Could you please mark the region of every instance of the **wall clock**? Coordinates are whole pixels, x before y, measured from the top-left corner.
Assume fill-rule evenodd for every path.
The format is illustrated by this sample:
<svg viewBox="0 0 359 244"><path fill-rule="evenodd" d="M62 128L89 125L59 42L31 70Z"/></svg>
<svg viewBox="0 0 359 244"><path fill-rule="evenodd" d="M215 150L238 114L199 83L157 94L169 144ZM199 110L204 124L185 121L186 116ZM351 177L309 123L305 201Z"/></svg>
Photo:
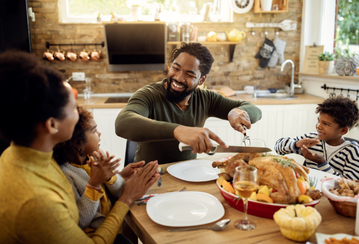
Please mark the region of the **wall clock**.
<svg viewBox="0 0 359 244"><path fill-rule="evenodd" d="M254 0L230 0L230 5L232 9L235 13L242 14L246 13L253 8Z"/></svg>

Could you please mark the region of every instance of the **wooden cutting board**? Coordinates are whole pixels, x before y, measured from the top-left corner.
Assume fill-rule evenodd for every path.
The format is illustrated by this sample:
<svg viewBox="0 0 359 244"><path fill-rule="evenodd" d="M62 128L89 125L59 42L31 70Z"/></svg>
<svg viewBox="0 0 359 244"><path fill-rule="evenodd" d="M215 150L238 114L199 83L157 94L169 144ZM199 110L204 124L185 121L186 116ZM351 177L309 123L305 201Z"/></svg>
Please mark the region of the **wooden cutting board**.
<svg viewBox="0 0 359 244"><path fill-rule="evenodd" d="M236 91L235 91L229 87L225 86L223 87L221 87L214 90L216 92L226 97L234 96L236 93Z"/></svg>

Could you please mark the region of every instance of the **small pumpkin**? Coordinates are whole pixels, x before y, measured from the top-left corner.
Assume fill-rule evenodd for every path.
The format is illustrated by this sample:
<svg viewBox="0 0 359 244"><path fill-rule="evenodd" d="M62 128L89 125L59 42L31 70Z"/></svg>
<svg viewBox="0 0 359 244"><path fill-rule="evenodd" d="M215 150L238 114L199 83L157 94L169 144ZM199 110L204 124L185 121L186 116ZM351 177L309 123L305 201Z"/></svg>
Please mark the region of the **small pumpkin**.
<svg viewBox="0 0 359 244"><path fill-rule="evenodd" d="M308 240L314 233L316 228L318 227L321 222L322 218L318 211L314 208L309 206L307 208L303 205L298 204L296 205L290 205L275 212L273 217L276 223L279 225L282 235L289 239L296 241L301 242Z"/></svg>

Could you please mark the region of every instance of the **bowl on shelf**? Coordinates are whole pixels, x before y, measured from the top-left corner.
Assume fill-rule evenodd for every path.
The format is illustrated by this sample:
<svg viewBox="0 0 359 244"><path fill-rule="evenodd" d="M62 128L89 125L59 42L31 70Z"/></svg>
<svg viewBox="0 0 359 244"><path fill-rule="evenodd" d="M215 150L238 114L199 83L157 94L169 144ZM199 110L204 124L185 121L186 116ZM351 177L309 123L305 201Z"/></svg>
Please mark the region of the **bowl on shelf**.
<svg viewBox="0 0 359 244"><path fill-rule="evenodd" d="M267 89L271 92L269 93L276 93L278 90L278 88L269 88Z"/></svg>
<svg viewBox="0 0 359 244"><path fill-rule="evenodd" d="M282 208L286 208L289 204L266 203L265 202L255 201L248 199L248 208L247 213L255 216L272 219L275 212ZM234 208L242 212L244 212L244 207L242 199L238 196L233 194L226 191L219 185L218 181L217 179L216 184L219 189L221 194L229 205ZM319 203L320 199L319 199L312 202L304 204L303 205L307 206L311 206L313 207Z"/></svg>

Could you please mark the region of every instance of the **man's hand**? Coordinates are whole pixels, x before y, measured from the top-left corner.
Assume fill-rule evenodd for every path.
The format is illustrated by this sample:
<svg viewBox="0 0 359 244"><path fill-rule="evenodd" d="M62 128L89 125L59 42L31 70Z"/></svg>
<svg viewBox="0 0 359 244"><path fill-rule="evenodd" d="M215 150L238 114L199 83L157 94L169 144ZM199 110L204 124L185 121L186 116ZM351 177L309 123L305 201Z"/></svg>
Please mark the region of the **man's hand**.
<svg viewBox="0 0 359 244"><path fill-rule="evenodd" d="M145 161L141 161L136 163L131 163L126 166L119 174L123 177L125 181L129 180L132 175L133 175L135 171L139 170L145 163Z"/></svg>
<svg viewBox="0 0 359 244"><path fill-rule="evenodd" d="M206 128L194 127L180 125L175 128L174 132L174 136L178 141L186 144L191 146L193 149L192 153L209 153L213 146L211 139L212 140L216 141L218 144L224 147L228 147L217 135L210 130Z"/></svg>
<svg viewBox="0 0 359 244"><path fill-rule="evenodd" d="M233 129L237 130L238 131L243 134L245 134L245 130L243 127L244 124L249 130L251 127L251 123L250 118L247 112L243 110L237 109L239 108L233 108L228 114L228 120Z"/></svg>
<svg viewBox="0 0 359 244"><path fill-rule="evenodd" d="M297 142L295 143L297 144L295 144L297 148L302 148L303 146L307 146L305 147L309 148L321 142L317 139L304 138L306 139L302 139Z"/></svg>
<svg viewBox="0 0 359 244"><path fill-rule="evenodd" d="M308 148L307 148L304 144L302 148L301 146L302 154L305 158L314 162L318 164L319 165L323 164L327 161L323 158L325 157L319 156L319 155L315 153L311 153Z"/></svg>

